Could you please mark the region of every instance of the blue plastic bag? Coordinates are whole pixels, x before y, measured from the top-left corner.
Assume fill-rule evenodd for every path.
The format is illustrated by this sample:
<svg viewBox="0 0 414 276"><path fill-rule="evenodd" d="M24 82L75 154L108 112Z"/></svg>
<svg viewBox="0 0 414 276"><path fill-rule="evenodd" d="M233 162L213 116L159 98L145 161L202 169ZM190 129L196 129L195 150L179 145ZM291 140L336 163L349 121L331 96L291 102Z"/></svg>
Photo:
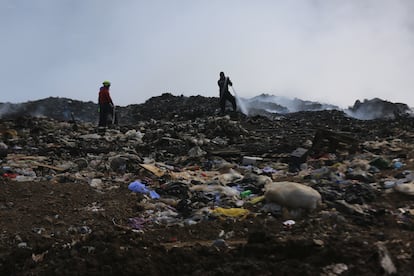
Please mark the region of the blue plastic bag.
<svg viewBox="0 0 414 276"><path fill-rule="evenodd" d="M137 180L128 185L128 189L134 192L146 194L149 194L152 199L158 199L160 198L159 194L152 190L149 190L144 184Z"/></svg>
<svg viewBox="0 0 414 276"><path fill-rule="evenodd" d="M150 192L150 197L153 199L159 199L160 197L160 195L159 194L152 190Z"/></svg>
<svg viewBox="0 0 414 276"><path fill-rule="evenodd" d="M137 180L129 184L128 189L134 192L137 192L146 194L150 192L146 187L145 184L141 183L141 182Z"/></svg>

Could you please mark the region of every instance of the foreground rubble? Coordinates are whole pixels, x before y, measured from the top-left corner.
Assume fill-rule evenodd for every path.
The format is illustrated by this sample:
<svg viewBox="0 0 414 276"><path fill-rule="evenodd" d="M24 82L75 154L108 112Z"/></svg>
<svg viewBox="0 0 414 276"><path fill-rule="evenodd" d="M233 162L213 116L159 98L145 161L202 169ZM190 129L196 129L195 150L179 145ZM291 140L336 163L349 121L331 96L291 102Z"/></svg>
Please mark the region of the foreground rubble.
<svg viewBox="0 0 414 276"><path fill-rule="evenodd" d="M1 221L0 248L0 272L4 275L70 274L187 275L377 275L388 274L411 275L413 266L414 194L413 120L409 118L363 121L350 118L338 111L298 112L272 119L260 116L248 117L238 113L220 117L206 111L198 116L168 116L168 120L150 119L108 129L98 129L90 123L23 117L1 121L1 147L0 211ZM310 210L286 208L297 205L288 203L281 207L269 197L265 198L265 186L293 182L309 186L319 203L315 210L313 200Z"/></svg>

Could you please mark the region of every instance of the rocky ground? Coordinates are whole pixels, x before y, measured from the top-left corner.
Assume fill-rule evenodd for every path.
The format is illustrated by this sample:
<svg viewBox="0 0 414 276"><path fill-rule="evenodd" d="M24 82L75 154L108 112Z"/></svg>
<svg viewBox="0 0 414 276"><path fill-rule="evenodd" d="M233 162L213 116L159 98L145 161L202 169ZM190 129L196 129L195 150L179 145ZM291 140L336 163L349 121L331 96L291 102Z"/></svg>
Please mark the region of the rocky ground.
<svg viewBox="0 0 414 276"><path fill-rule="evenodd" d="M47 118L17 117L0 120L0 173L0 275L316 275L413 275L414 197L414 122L412 118L383 119L364 121L350 118L340 111L301 112L269 117L259 116L247 117L237 112L221 117L214 108L205 108L197 104L210 99L192 97L179 112L165 102L181 101L180 97L159 97L150 101L138 111L129 114L130 122L106 129L96 129L95 124L74 120L60 121ZM292 181L310 186L321 194L323 204L313 211L286 209L263 198L264 182ZM133 183L140 183L141 191L133 190Z"/></svg>

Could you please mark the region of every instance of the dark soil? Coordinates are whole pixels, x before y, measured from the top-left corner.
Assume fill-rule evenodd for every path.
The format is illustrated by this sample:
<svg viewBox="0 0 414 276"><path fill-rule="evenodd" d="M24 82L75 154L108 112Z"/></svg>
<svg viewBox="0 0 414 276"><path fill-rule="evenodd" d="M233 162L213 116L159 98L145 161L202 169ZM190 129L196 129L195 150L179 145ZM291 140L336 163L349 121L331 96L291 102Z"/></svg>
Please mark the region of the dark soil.
<svg viewBox="0 0 414 276"><path fill-rule="evenodd" d="M0 192L1 235L0 240L0 270L2 275L214 275L319 275L329 264L346 263L349 269L341 275L383 275L376 243L380 241L386 242L389 253L400 275L412 275L414 226L412 216L402 221L395 214L379 211L371 217L360 217L353 215L324 217L317 213L298 219L291 228L285 228L282 223L284 218L261 214L241 220L227 219L213 219L191 226L150 226L143 232L133 232L128 226L127 218L134 217L137 212L137 196L129 191L126 186L104 193L98 193L87 185L68 183L55 184L49 183L23 183L2 181ZM412 204L410 199L398 194L382 196L377 205L393 210ZM226 241L228 247L218 248L212 245L222 231L234 233ZM95 212L84 209L95 202L104 210ZM20 242L25 242L28 246L20 246Z"/></svg>

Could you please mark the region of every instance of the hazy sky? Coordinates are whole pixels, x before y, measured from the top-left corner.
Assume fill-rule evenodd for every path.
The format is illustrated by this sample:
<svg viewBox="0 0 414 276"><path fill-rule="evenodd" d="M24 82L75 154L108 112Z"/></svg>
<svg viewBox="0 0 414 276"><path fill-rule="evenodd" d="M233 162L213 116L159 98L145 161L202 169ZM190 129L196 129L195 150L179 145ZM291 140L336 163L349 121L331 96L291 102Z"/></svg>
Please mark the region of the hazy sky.
<svg viewBox="0 0 414 276"><path fill-rule="evenodd" d="M167 92L174 94L218 96L217 78L220 71L224 71L233 81L235 90L240 96L249 97L264 93L319 101L346 107L353 104L355 100L377 97L414 106L414 0L236 0L41 0L0 0L0 71L2 83L0 102L22 102L53 96L96 102L99 87L104 79L112 81L111 96L116 104L123 105L143 102L149 98Z"/></svg>

